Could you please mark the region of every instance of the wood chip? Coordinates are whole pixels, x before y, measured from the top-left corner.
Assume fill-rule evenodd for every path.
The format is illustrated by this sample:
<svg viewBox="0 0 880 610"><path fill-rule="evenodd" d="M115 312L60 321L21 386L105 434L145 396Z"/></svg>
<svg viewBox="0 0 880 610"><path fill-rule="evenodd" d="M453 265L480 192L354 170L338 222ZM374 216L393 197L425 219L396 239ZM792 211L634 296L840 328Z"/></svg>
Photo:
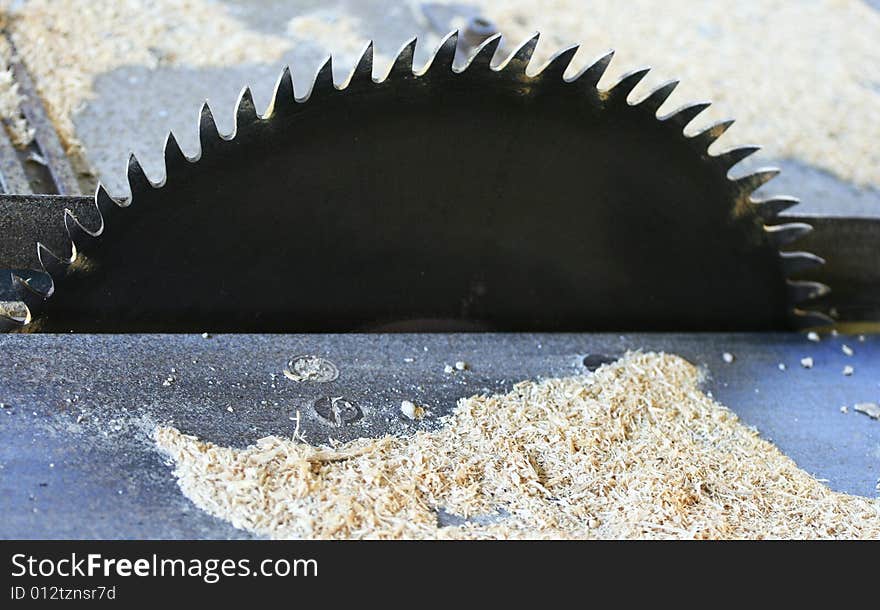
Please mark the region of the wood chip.
<svg viewBox="0 0 880 610"><path fill-rule="evenodd" d="M864 403L859 403L854 406L854 410L861 413L867 415L873 419L880 419L880 406L875 403L868 402Z"/></svg>
<svg viewBox="0 0 880 610"><path fill-rule="evenodd" d="M25 101L20 92L18 83L14 79L14 75L11 66L13 55L12 49L4 36L0 35L0 117L13 143L19 147L26 147L33 139L34 131L28 124L21 111L21 104ZM5 27L5 20L0 12L0 26Z"/></svg>
<svg viewBox="0 0 880 610"><path fill-rule="evenodd" d="M402 414L410 420L421 420L425 414L425 409L408 400L402 401L400 409Z"/></svg>

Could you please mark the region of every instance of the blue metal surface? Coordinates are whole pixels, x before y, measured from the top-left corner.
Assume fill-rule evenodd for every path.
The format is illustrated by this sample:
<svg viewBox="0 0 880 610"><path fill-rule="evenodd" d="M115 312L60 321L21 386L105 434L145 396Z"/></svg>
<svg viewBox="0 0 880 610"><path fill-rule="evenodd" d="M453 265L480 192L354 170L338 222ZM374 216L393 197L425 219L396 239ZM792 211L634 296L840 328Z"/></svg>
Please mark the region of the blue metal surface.
<svg viewBox="0 0 880 610"><path fill-rule="evenodd" d="M399 415L400 400L409 399L431 405L437 413L450 410L459 398L482 392L504 391L521 379L583 374L586 354L617 356L629 349L660 350L679 354L708 370L705 389L775 443L801 467L840 491L874 497L880 470L880 422L852 411L857 402L880 402L880 337L826 337L817 344L798 334L534 334L401 334L393 335L220 335L208 338L195 335L0 335L0 488L0 538L226 538L246 535L196 509L178 490L165 459L155 451L149 435L156 423L168 423L213 442L242 446L268 434L291 435L296 424L291 418L299 410L307 439L314 442L388 433L406 434L430 422L410 422ZM330 360L339 370L339 378L329 383L296 383L285 378L282 371L291 357L307 353ZM329 423L313 408L316 402L339 395L355 404L364 416L339 428ZM468 363L468 371L446 374L443 366L460 360ZM813 369L800 366L803 357L813 357ZM733 364L722 361L724 351L735 355ZM842 353L843 343L853 347L853 357ZM852 376L842 375L846 364L855 368Z"/></svg>

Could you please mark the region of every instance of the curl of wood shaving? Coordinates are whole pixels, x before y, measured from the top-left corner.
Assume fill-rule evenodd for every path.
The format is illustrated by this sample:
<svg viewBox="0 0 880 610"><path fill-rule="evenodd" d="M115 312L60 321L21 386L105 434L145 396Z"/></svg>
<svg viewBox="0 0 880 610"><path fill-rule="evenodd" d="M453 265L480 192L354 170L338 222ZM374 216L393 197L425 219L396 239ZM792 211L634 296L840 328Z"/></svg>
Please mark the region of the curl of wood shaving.
<svg viewBox="0 0 880 610"><path fill-rule="evenodd" d="M477 396L462 400L438 431L421 431L408 438L360 439L334 447L313 447L294 439L268 437L245 449L226 448L198 440L168 426L156 429L157 445L172 457L181 490L200 508L254 534L275 538L480 538L566 537L582 538L880 538L880 501L833 492L802 470L776 448L699 390L699 370L678 356L654 353L632 353L589 376L520 383L507 395ZM438 510L474 520L458 526L438 527Z"/></svg>

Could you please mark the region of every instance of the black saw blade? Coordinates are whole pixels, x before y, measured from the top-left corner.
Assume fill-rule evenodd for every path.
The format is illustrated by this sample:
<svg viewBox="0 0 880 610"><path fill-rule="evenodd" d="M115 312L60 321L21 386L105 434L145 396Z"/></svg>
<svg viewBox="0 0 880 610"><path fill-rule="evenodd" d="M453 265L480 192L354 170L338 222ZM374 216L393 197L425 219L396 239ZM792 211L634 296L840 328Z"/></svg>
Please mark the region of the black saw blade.
<svg viewBox="0 0 880 610"><path fill-rule="evenodd" d="M200 156L187 159L170 134L165 148L166 178L152 183L132 155L129 165L130 200L116 201L100 186L95 199L103 221L86 227L70 212L63 218L73 243L68 253L39 248L40 261L52 279L52 289L41 292L20 281L22 297L32 309L35 330L104 332L437 330L566 331L601 330L769 330L818 319L796 309L797 303L825 292L824 285L786 280L788 275L823 261L811 254L779 250L811 228L803 223L772 224L777 213L797 202L788 196L757 201L751 194L777 173L769 168L733 180L727 172L757 147L741 147L713 156L706 150L730 125L726 120L690 137L682 129L709 104L693 104L658 118L658 111L677 83L666 83L635 103L627 99L648 70L631 71L607 91L596 87L612 56L607 54L572 78L562 76L577 48L564 49L539 71L526 71L538 36L524 43L502 66L491 65L500 37L487 39L464 68L453 67L457 36L447 36L425 70L413 71L414 40L402 49L385 79L373 79L371 45L344 86L335 86L330 59L319 71L307 97L296 98L289 70L283 72L268 110L259 115L247 88L239 98L234 134L220 135L207 104L200 114Z"/></svg>

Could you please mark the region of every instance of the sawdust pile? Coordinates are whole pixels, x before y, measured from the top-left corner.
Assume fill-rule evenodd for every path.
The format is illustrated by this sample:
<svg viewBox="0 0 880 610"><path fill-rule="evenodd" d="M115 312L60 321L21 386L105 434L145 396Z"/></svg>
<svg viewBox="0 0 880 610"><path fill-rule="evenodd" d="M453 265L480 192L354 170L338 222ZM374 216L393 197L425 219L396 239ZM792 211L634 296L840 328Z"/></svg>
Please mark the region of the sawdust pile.
<svg viewBox="0 0 880 610"><path fill-rule="evenodd" d="M13 43L34 78L36 87L63 142L73 153L81 146L75 134L73 117L94 94L92 88L95 77L124 66L144 66L155 68L162 65L217 66L254 61L277 61L291 43L280 37L248 31L220 5L206 0L65 0L30 0L16 10L7 9Z"/></svg>
<svg viewBox="0 0 880 610"><path fill-rule="evenodd" d="M173 457L181 489L199 507L250 532L274 538L509 538L532 537L619 538L671 537L678 538L880 538L880 501L831 492L699 389L699 371L677 355L632 353L616 363L602 367L591 376L518 384L510 394L464 399L441 429L404 438L362 439L332 447L315 448L297 440L268 436L245 450L215 446L165 426L155 432L158 446ZM471 519L463 525L438 527L437 509Z"/></svg>
<svg viewBox="0 0 880 610"><path fill-rule="evenodd" d="M4 37L0 36L0 117L12 141L16 146L23 147L29 144L33 139L34 133L21 113L21 105L24 100L19 90L19 86L15 81L11 65L13 54L12 49ZM4 26L4 21L0 13L0 31Z"/></svg>
<svg viewBox="0 0 880 610"><path fill-rule="evenodd" d="M623 72L649 63L655 69L633 94L645 93L668 78L680 78L682 83L663 107L664 112L687 102L709 99L716 103L693 124L695 128L733 115L738 123L713 147L713 151L746 142L762 144L768 157L798 159L864 186L880 186L880 59L880 13L862 0L815 0L807 3L781 0L753 0L729 2L706 0L667 0L660 5L653 0L584 3L579 0L479 0L475 3L510 37L517 40L539 30L545 39L538 47L543 58L569 44L583 45L572 69L585 65L605 49L616 49L615 60L600 85L611 86Z"/></svg>

